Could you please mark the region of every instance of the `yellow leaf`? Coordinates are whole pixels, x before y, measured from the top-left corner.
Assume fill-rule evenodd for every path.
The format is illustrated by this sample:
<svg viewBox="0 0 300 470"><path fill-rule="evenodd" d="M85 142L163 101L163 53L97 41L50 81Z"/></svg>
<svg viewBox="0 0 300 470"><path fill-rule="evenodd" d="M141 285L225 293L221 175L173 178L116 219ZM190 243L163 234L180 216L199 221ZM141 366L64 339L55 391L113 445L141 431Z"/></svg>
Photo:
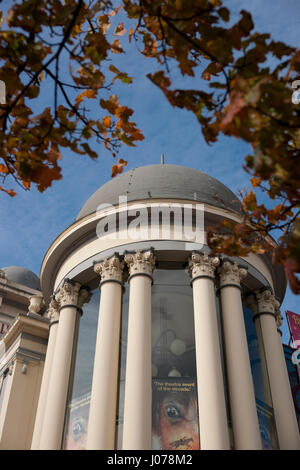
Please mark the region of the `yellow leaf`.
<svg viewBox="0 0 300 470"><path fill-rule="evenodd" d="M28 181L22 180L23 185L26 189L30 189L31 184L30 181Z"/></svg>
<svg viewBox="0 0 300 470"><path fill-rule="evenodd" d="M129 42L131 42L131 38L133 34L133 28L130 28L129 31L128 35L129 37Z"/></svg>
<svg viewBox="0 0 300 470"><path fill-rule="evenodd" d="M81 32L81 26L83 25L79 24L76 24L74 27L73 31L77 34Z"/></svg>
<svg viewBox="0 0 300 470"><path fill-rule="evenodd" d="M102 119L102 121L105 127L110 127L111 125L111 118L109 115L107 116Z"/></svg>
<svg viewBox="0 0 300 470"><path fill-rule="evenodd" d="M76 104L79 105L83 100L86 97L90 99L93 98L95 98L97 93L96 90L92 90L88 89L89 90L85 90L76 97L75 100Z"/></svg>
<svg viewBox="0 0 300 470"><path fill-rule="evenodd" d="M251 180L252 186L255 187L259 186L261 182L261 178L257 177L252 177Z"/></svg>

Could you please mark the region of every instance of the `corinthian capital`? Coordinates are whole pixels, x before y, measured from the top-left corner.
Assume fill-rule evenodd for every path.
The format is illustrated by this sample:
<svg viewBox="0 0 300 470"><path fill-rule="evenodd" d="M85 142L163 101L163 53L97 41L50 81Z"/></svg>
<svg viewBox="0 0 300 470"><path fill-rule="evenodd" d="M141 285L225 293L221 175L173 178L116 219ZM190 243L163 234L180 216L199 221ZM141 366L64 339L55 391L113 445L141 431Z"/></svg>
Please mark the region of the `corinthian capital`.
<svg viewBox="0 0 300 470"><path fill-rule="evenodd" d="M57 301L56 301L54 297L52 297L49 306L46 316L49 318L50 322L58 321L59 319L59 305Z"/></svg>
<svg viewBox="0 0 300 470"><path fill-rule="evenodd" d="M269 313L274 314L275 318L278 313L279 307L279 303L275 298L274 294L271 292L272 291L268 289L261 292L260 291L256 291L256 296L258 308L258 313Z"/></svg>
<svg viewBox="0 0 300 470"><path fill-rule="evenodd" d="M191 257L189 260L189 272L192 279L202 276L209 277L214 279L215 275L215 270L217 266L218 266L220 262L218 258L209 256L207 253L198 253L194 252L196 253L192 253Z"/></svg>
<svg viewBox="0 0 300 470"><path fill-rule="evenodd" d="M124 258L127 265L128 265L130 277L137 274L143 274L151 277L154 269L155 263L155 259L154 255L152 251L142 252L137 249L135 254L126 254Z"/></svg>
<svg viewBox="0 0 300 470"><path fill-rule="evenodd" d="M227 285L235 285L239 287L242 279L244 279L247 275L247 270L238 266L237 262L224 261L220 267L219 270L220 287L223 287Z"/></svg>
<svg viewBox="0 0 300 470"><path fill-rule="evenodd" d="M118 256L115 255L109 259L105 259L101 262L94 264L94 270L101 278L101 282L108 281L116 281L122 283L123 277L124 262L120 260Z"/></svg>
<svg viewBox="0 0 300 470"><path fill-rule="evenodd" d="M58 303L60 308L66 305L77 305L78 301L78 297L81 286L82 285L78 282L73 282L69 280L65 280L59 291L55 296L55 298Z"/></svg>

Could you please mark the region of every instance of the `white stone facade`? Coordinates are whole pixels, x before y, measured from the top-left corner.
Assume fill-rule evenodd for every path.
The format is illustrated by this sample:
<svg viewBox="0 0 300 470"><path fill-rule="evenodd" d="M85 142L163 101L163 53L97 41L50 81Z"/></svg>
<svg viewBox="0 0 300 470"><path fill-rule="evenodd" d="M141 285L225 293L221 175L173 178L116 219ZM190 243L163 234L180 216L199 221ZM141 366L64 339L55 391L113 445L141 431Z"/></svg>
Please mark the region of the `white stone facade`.
<svg viewBox="0 0 300 470"><path fill-rule="evenodd" d="M70 395L77 378L75 371L80 357L79 340L84 319L93 314L97 326L94 330L95 346L92 350L92 377L89 392L89 418L84 426L79 419L74 428L85 431L84 448L103 450L111 449L138 450L156 448L158 440L153 437L153 418L154 408L153 381L164 383L191 382L189 372L180 371L180 362L185 354L187 371L192 369L191 363L195 362L193 381L197 413L192 437L169 440L169 449L238 450L263 448L256 402L256 392L245 322L246 300L252 298L251 314L255 326L262 370L267 370L268 380L262 380L261 386L274 413L276 441L278 449L300 449L300 438L278 329L281 323L280 304L285 282L281 268L273 268L267 256L252 255L246 258L212 257L206 244L206 229L212 222L225 218L238 222L240 216L233 210L204 202L203 243L192 242L186 235L194 230L195 215L189 220L190 230L179 230L179 219L171 218L170 238L164 238L163 219L158 219L155 231L140 232L148 236L133 239L127 229L132 222L132 212L125 230L120 221L124 215L124 206L120 205L92 212L77 220L56 239L46 253L41 270L42 294L33 292L23 317L18 317L4 337L6 349L2 359L6 371L15 363L11 355L15 338L22 338L22 330L49 339L39 357L39 381L32 385L32 392L36 398L27 437L14 442L11 430L17 421L17 415L7 415L13 387L24 386L19 381L25 374L15 369L5 392L0 413L0 448L23 448L55 450L66 448L68 410L75 409ZM195 201L174 197L129 201L125 211L146 211L153 205L175 204L180 208ZM116 229L118 236L97 237L97 223L104 218L117 216ZM174 324L170 320L183 291L189 306L175 317ZM192 342L186 332L188 309L192 312ZM100 300L91 314L89 308L99 288ZM1 295L5 295L5 277L0 277ZM176 409L168 406L169 419L175 419ZM185 281L177 284L172 281L177 272ZM159 372L165 363L170 366L171 371ZM123 404L121 421L118 409L121 400ZM14 328L19 328L17 336L12 337ZM155 363L156 352L160 361ZM123 342L124 328L127 336Z"/></svg>

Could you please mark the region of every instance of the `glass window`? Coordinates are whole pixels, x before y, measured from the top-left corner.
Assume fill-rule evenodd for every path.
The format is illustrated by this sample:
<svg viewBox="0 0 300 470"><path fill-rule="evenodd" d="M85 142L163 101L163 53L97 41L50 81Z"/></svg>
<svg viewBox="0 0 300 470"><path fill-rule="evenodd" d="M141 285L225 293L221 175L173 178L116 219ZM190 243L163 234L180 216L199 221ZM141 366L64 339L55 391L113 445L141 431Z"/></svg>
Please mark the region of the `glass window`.
<svg viewBox="0 0 300 470"><path fill-rule="evenodd" d="M190 277L185 269L156 269L153 275L154 282L152 290L152 409L153 431L152 435L153 449L183 450L188 449L199 449L196 366L193 302L193 296L190 284Z"/></svg>
<svg viewBox="0 0 300 470"><path fill-rule="evenodd" d="M67 405L65 421L65 425L63 441L63 449L73 450L80 449L84 449L86 444L87 430L92 382L94 359L96 340L98 319L100 292L99 288L92 291L92 296L90 302L83 305L83 314L78 323L77 333L78 337L77 347L74 346L72 371L70 381ZM76 345L76 339L73 344Z"/></svg>
<svg viewBox="0 0 300 470"><path fill-rule="evenodd" d="M259 327L259 322L255 325L253 321L253 312L249 307L243 304L244 317L245 323L248 346L253 382L255 394L257 410L260 428L263 448L265 450L278 449L278 445L276 429L272 402L269 383L267 370L264 355L264 351L259 349L258 334L260 334Z"/></svg>
<svg viewBox="0 0 300 470"><path fill-rule="evenodd" d="M184 270L156 269L153 274L152 299L152 373L153 393L152 397L153 409L153 449L168 449L172 450L191 449L199 449L198 415L197 408L196 369L194 327L192 290L188 273ZM124 405L127 337L129 294L129 285L125 282L122 305L122 321L120 359L120 378L119 399L117 421L117 449L122 449L122 436Z"/></svg>
<svg viewBox="0 0 300 470"><path fill-rule="evenodd" d="M221 362L223 379L225 400L226 408L227 421L229 434L230 444L230 448L233 449L234 447L233 431L232 426L230 411L230 407L229 396L227 375L226 371L225 352L225 347L223 331L222 316L221 312L222 312L221 306L220 291L218 291L218 296L217 294L216 298L217 320L220 345Z"/></svg>
<svg viewBox="0 0 300 470"><path fill-rule="evenodd" d="M122 449L123 424L124 408L125 383L126 365L127 343L128 319L129 293L129 285L127 281L124 285L122 300L122 318L121 323L120 346L120 362L119 385L118 401L116 423L116 449Z"/></svg>

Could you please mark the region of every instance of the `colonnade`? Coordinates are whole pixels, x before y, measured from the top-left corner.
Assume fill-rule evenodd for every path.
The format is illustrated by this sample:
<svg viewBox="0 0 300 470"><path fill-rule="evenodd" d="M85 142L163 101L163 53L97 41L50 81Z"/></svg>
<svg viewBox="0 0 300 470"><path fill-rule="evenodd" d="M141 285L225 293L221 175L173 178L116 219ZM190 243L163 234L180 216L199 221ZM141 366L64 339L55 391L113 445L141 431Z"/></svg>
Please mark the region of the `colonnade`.
<svg viewBox="0 0 300 470"><path fill-rule="evenodd" d="M122 291L125 265L128 269L130 286L123 433L123 450L152 449L152 424L151 321L151 296L152 276L155 265L155 254L151 250L143 252L137 249L135 253L126 253L122 261L117 254L94 265L95 272L99 275L101 293L87 439L87 449L115 449L115 441L119 367L119 343L121 323ZM215 282L217 277L220 293L229 405L233 433L234 449L262 449L243 313L241 293L241 281L247 274L247 270L228 260L223 261L202 253L192 253L189 259L189 269L193 294L200 444L203 450L215 449L219 450L230 449L230 442L217 317ZM60 449L61 445L74 339L83 304L89 300L89 292L85 287L67 280L52 300L49 307L50 331L48 347L31 449ZM279 309L274 296L270 290L256 293L256 308L253 319L260 329L260 349L264 351L264 358L267 367L280 449L300 449L300 439L278 328Z"/></svg>
<svg viewBox="0 0 300 470"><path fill-rule="evenodd" d="M82 313L82 305L90 300L90 294L88 289L76 282L66 279L59 291L51 301L48 315L50 319L50 328L48 345L40 394L32 442L32 449L54 450L61 448L61 443L65 416L67 396L68 391L73 351L75 343L79 319Z"/></svg>

